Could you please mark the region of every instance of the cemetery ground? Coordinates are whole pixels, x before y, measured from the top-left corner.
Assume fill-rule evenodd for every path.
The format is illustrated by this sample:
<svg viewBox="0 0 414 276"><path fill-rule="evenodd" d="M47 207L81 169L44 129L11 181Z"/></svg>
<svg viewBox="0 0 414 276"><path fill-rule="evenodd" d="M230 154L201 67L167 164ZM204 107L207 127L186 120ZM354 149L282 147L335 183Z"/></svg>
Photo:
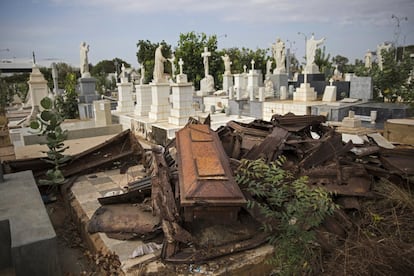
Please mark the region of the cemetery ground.
<svg viewBox="0 0 414 276"><path fill-rule="evenodd" d="M298 271L302 274L317 275L410 275L414 268L414 202L412 156L414 149L412 145L399 145L393 150L380 149L373 139L363 145L355 146L359 151L349 152L349 144L335 143L338 136L324 127L319 130L323 143L316 147L307 135L309 118L304 115L296 118L276 117L274 125L260 121L253 124L238 124L231 122L219 133L224 149L232 159L232 167L235 173L241 156L249 156L253 160L258 160L257 155L272 160L276 154L282 154L288 158L285 169L299 170L305 167L314 167L306 171L312 185L320 185L332 192L330 196L340 207L319 226L315 227L316 239L312 247L316 253L313 257L302 263ZM104 192L108 190L110 180L125 178L127 183L132 182L131 176L142 178L144 160L143 156L123 163L113 160L108 166L103 164L77 173L78 177L68 186L63 185L52 202L45 205L56 232L60 265L63 275L120 275L124 273L132 275L192 275L210 274L215 275L279 275L284 272L281 265L270 265L264 261L273 257L282 248L283 240L274 242L274 250L269 250L265 240L256 248L267 248L260 253L266 257L249 269L242 265L259 254L257 249L247 249L243 252L227 254L210 259L179 263L161 261L159 250L137 268L132 266L126 272L125 267L135 246L129 247L127 255L109 247L99 250L101 242L93 244L94 238L115 241L104 233L88 234L87 226L100 204L95 201L104 193L87 190L93 187L103 187ZM105 143L113 136L92 138L94 145L86 140L68 142L75 154ZM100 150L90 153L98 159L118 155L114 145L111 152ZM224 231L209 231L209 242L223 240ZM243 139L239 145L227 141L235 133L243 133ZM259 146L246 150L246 144L254 138L260 140ZM211 255L215 251L207 243L200 252ZM92 162L84 156L75 167L81 167ZM325 146L334 147L334 155L322 154ZM162 270L147 270L146 265L157 263ZM122 245L136 242L132 240L117 242L114 247L119 249ZM296 154L306 149L308 154L299 161ZM335 179L338 169L343 181L339 186ZM234 263L238 263L243 269L229 269ZM263 222L258 214L255 228ZM154 241L160 245L163 238L158 236ZM150 152L151 147L143 144L145 151ZM110 225L118 225L117 219L110 221ZM318 122L321 117L315 116L311 120ZM227 232L237 233L242 230L233 229ZM27 147L23 155L31 155ZM33 152L39 152L38 148L32 147ZM224 251L226 246L216 245ZM296 119L296 125L292 126L291 121ZM291 130L283 131L281 126ZM80 204L68 204L75 201ZM128 143L124 148L131 148Z"/></svg>

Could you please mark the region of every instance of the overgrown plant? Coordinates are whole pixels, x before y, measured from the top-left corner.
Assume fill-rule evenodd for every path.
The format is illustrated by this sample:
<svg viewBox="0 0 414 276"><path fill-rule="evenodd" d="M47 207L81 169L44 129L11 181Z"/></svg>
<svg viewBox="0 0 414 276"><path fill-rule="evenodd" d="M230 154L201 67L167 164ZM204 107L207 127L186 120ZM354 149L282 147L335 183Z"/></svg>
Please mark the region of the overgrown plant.
<svg viewBox="0 0 414 276"><path fill-rule="evenodd" d="M280 269L280 275L296 275L311 272L312 268L311 263L316 259L319 246L316 242L314 228L321 224L326 217L332 214L337 207L328 193L321 188L312 188L307 185L307 177L302 177L295 179L291 173L283 169L282 165L285 160L283 157L267 165L262 159L256 160L242 160L236 174L236 180L241 187L252 194L255 200L248 201L248 208L258 207L263 214L268 218L269 223L263 223L263 230L269 233L269 244L276 246L274 258L270 262Z"/></svg>
<svg viewBox="0 0 414 276"><path fill-rule="evenodd" d="M44 160L53 165L53 168L48 170L46 173L46 178L39 181L39 185L51 185L62 184L65 179L60 168L63 164L69 160L70 156L62 154L70 147L64 145L64 142L67 138L67 130L61 129L61 123L65 120L56 109L53 108L53 103L51 99L46 97L40 101L41 106L44 110L38 115L37 120L31 122L30 125L31 128L38 131L40 135L44 136L46 139L46 144L49 150L42 152L46 153L48 158Z"/></svg>

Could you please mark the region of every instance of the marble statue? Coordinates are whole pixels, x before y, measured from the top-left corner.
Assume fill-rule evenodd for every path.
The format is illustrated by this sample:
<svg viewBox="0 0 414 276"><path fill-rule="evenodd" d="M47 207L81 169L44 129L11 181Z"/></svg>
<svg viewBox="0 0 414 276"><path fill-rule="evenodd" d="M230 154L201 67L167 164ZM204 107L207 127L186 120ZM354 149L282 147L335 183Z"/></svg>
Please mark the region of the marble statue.
<svg viewBox="0 0 414 276"><path fill-rule="evenodd" d="M273 94L274 90L274 85L272 81L269 76L267 76L264 82L265 87L265 91L266 95L268 95Z"/></svg>
<svg viewBox="0 0 414 276"><path fill-rule="evenodd" d="M227 55L229 54L225 54L225 55L221 57L224 63L225 68L224 75L231 75L231 65L232 63L229 56Z"/></svg>
<svg viewBox="0 0 414 276"><path fill-rule="evenodd" d="M310 67L314 64L315 58L316 50L325 40L325 38L319 39L320 40L315 40L313 34L312 36L306 43L306 66Z"/></svg>
<svg viewBox="0 0 414 276"><path fill-rule="evenodd" d="M156 50L155 53L155 59L153 75L153 80L155 83L166 82L166 80L164 74L164 63L167 59L163 56L162 51L162 45L159 45Z"/></svg>
<svg viewBox="0 0 414 276"><path fill-rule="evenodd" d="M364 59L365 63L365 68L367 68L371 69L372 67L372 52L368 49L366 54L365 55Z"/></svg>
<svg viewBox="0 0 414 276"><path fill-rule="evenodd" d="M334 72L332 78L333 80L337 81L341 81L342 79L342 73L339 71L338 66L336 63L335 66Z"/></svg>
<svg viewBox="0 0 414 276"><path fill-rule="evenodd" d="M80 46L80 72L82 77L88 77L89 73L89 64L88 59L89 45L86 44L86 42L82 42Z"/></svg>
<svg viewBox="0 0 414 276"><path fill-rule="evenodd" d="M268 59L266 63L266 75L270 75L271 73L271 67L273 62L269 59Z"/></svg>
<svg viewBox="0 0 414 276"><path fill-rule="evenodd" d="M140 76L141 74L140 79L140 85L143 85L144 84L145 70L144 64L141 64L140 69L141 69Z"/></svg>
<svg viewBox="0 0 414 276"><path fill-rule="evenodd" d="M285 43L279 38L277 38L276 41L272 46L273 55L276 62L276 67L274 71L274 73L284 73L286 72L285 63L286 56L285 51Z"/></svg>

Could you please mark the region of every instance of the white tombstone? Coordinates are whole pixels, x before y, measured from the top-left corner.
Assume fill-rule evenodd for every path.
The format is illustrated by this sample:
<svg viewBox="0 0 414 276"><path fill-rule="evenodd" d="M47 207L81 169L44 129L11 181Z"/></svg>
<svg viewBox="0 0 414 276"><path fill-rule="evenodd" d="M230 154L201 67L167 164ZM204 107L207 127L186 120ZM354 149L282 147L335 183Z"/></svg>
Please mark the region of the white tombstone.
<svg viewBox="0 0 414 276"><path fill-rule="evenodd" d="M148 116L152 102L152 99L151 86L147 84L138 84L140 85L135 85L136 93L136 103L134 111L134 114L138 116Z"/></svg>
<svg viewBox="0 0 414 276"><path fill-rule="evenodd" d="M152 100L151 103L150 111L148 115L150 120L157 121L167 120L170 114L170 110L171 108L169 100L170 90L170 83L150 83Z"/></svg>
<svg viewBox="0 0 414 276"><path fill-rule="evenodd" d="M315 101L317 98L317 92L313 89L315 88L311 87L309 83L307 83L307 72L305 69L304 76L304 83L301 83L300 87L295 90L297 91L293 93L293 101L305 101L303 102L310 101Z"/></svg>
<svg viewBox="0 0 414 276"><path fill-rule="evenodd" d="M355 112L353 111L349 111L349 113L348 117L345 117L342 122L342 127L352 128L356 128L361 127L362 124L361 119L355 117Z"/></svg>
<svg viewBox="0 0 414 276"><path fill-rule="evenodd" d="M280 89L280 100L287 100L288 98L288 94L286 86L281 86Z"/></svg>
<svg viewBox="0 0 414 276"><path fill-rule="evenodd" d="M117 107L116 111L119 112L123 113L134 112L134 103L133 96L132 92L133 84L128 81L128 76L126 72L126 69L124 64L122 64L121 71L120 79L121 83L117 83L118 93L118 98Z"/></svg>
<svg viewBox="0 0 414 276"><path fill-rule="evenodd" d="M204 52L200 55L203 59L205 77L200 81L200 90L198 94L198 95L203 96L210 94L215 91L214 86L214 80L213 76L209 75L209 66L208 57L212 56L211 55L211 52L209 52L207 47L204 47Z"/></svg>
<svg viewBox="0 0 414 276"><path fill-rule="evenodd" d="M40 104L40 103L43 98L48 96L48 91L49 89L47 85L47 81L42 74L36 64L33 64L32 71L28 82L29 88L29 97L30 101L29 105L32 107L30 115L26 119L23 126L28 126L32 120L36 120L37 114L43 109Z"/></svg>
<svg viewBox="0 0 414 276"><path fill-rule="evenodd" d="M264 102L266 97L265 94L265 87L259 87L259 96L258 98L259 102Z"/></svg>
<svg viewBox="0 0 414 276"><path fill-rule="evenodd" d="M330 81L330 85L325 87L325 88L322 100L324 102L335 102L336 100L337 91L337 87L335 86L333 86L333 80L331 77Z"/></svg>
<svg viewBox="0 0 414 276"><path fill-rule="evenodd" d="M95 122L95 126L106 126L111 124L112 123L111 104L109 100L96 100L98 101L93 101L94 112L95 116L94 117Z"/></svg>
<svg viewBox="0 0 414 276"><path fill-rule="evenodd" d="M172 107L168 121L171 124L179 126L183 126L187 123L189 118L195 115L195 110L193 104L193 98L194 88L192 83L181 83L171 84L172 90Z"/></svg>
<svg viewBox="0 0 414 276"><path fill-rule="evenodd" d="M229 90L229 94L228 95L230 100L232 100L234 97L234 87L230 87Z"/></svg>

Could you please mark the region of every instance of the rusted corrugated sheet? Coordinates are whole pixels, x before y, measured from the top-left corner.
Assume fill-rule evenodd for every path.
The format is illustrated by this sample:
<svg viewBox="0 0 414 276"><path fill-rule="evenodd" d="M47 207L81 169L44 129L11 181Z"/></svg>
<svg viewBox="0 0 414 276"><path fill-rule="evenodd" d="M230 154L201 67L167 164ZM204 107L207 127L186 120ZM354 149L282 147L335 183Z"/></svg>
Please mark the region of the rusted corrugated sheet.
<svg viewBox="0 0 414 276"><path fill-rule="evenodd" d="M209 213L216 214L230 212L229 218L237 218L237 209L230 207L240 207L245 205L246 201L241 191L233 177L229 162L217 134L205 125L189 125L176 133L177 156L177 160L179 176L180 204L184 209L185 219L190 220L197 216L203 216Z"/></svg>

